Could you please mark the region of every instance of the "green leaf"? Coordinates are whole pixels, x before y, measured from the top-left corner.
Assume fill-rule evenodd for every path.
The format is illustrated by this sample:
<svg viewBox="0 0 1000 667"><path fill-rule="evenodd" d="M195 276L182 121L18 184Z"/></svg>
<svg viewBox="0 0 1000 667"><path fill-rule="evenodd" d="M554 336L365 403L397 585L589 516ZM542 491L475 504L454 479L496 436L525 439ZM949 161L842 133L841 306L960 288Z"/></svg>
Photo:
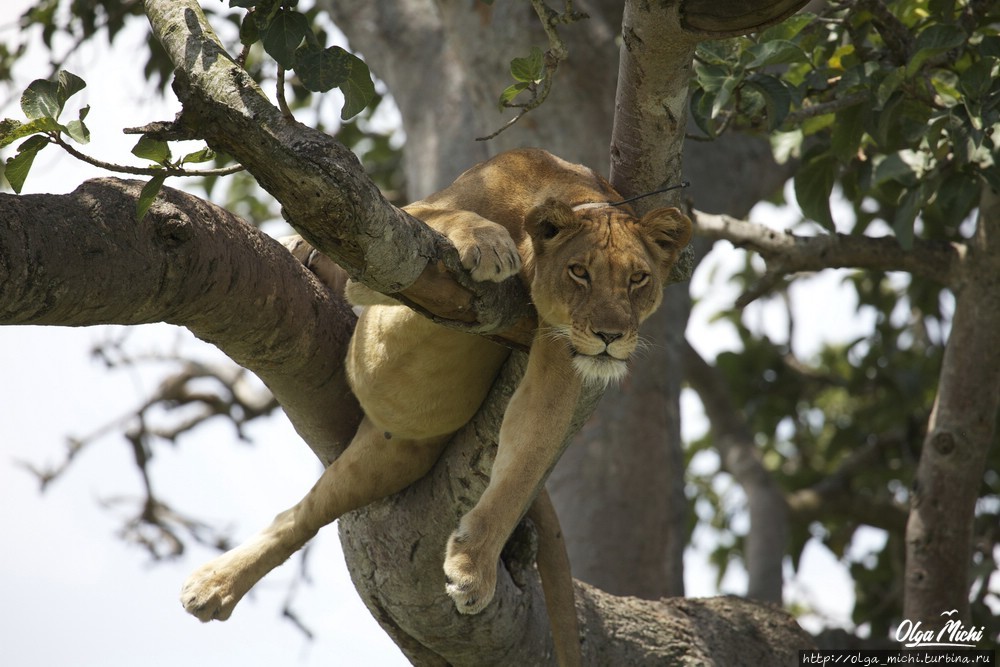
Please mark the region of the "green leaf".
<svg viewBox="0 0 1000 667"><path fill-rule="evenodd" d="M57 119L69 98L86 87L86 83L79 77L69 72L59 71L56 81L40 79L31 82L23 94L21 100L21 107L26 116L31 120L41 118Z"/></svg>
<svg viewBox="0 0 1000 667"><path fill-rule="evenodd" d="M966 95L976 100L989 94L996 79L995 72L998 58L986 56L974 63L959 76L959 86Z"/></svg>
<svg viewBox="0 0 1000 667"><path fill-rule="evenodd" d="M141 191L137 203L136 218L137 222L142 220L155 199L159 193L166 178L166 174L157 174L150 179L144 186Z"/></svg>
<svg viewBox="0 0 1000 667"><path fill-rule="evenodd" d="M375 95L375 87L366 63L356 56L345 51L348 57L349 67L349 74L347 80L339 86L345 98L345 102L341 112L341 120L348 120L362 111L371 101Z"/></svg>
<svg viewBox="0 0 1000 667"><path fill-rule="evenodd" d="M57 119L62 108L59 99L59 87L57 83L42 79L38 79L31 82L22 95L20 103L22 110L29 119L48 118Z"/></svg>
<svg viewBox="0 0 1000 667"><path fill-rule="evenodd" d="M541 80L544 69L544 61L543 52L537 47L532 47L529 56L522 58L514 58L510 64L510 72L514 79L521 82L532 83Z"/></svg>
<svg viewBox="0 0 1000 667"><path fill-rule="evenodd" d="M325 49L316 49L305 45L297 51L297 62L295 71L305 88L314 92L326 92L345 83L351 75L351 54L341 48L336 46Z"/></svg>
<svg viewBox="0 0 1000 667"><path fill-rule="evenodd" d="M892 95L899 87L905 79L906 72L904 67L898 67L886 75L880 83L877 89L875 110L879 110L883 108Z"/></svg>
<svg viewBox="0 0 1000 667"><path fill-rule="evenodd" d="M140 158L149 160L162 165L167 163L172 155L169 146L166 142L143 135L132 149L132 154Z"/></svg>
<svg viewBox="0 0 1000 667"><path fill-rule="evenodd" d="M696 62L694 66L697 80L700 85L706 92L717 93L721 88L726 80L733 78L731 69L717 65L707 65Z"/></svg>
<svg viewBox="0 0 1000 667"><path fill-rule="evenodd" d="M702 88L698 88L692 94L690 104L691 116L698 128L709 137L714 139L717 135L715 124L711 116L711 109L714 103L715 95Z"/></svg>
<svg viewBox="0 0 1000 667"><path fill-rule="evenodd" d="M830 209L830 198L835 180L837 163L834 157L825 152L814 157L803 165L796 174L794 178L794 187L797 201L804 214L809 218L817 222L830 231L835 229Z"/></svg>
<svg viewBox="0 0 1000 667"><path fill-rule="evenodd" d="M778 40L790 40L797 36L803 29L813 23L816 17L814 14L804 12L791 16L780 23L769 28L762 32L759 37L759 42L768 42Z"/></svg>
<svg viewBox="0 0 1000 667"><path fill-rule="evenodd" d="M778 79L772 76L760 74L754 74L746 80L744 85L758 92L764 99L768 123L768 131L773 131L780 126L789 112L791 101L791 95L787 87Z"/></svg>
<svg viewBox="0 0 1000 667"><path fill-rule="evenodd" d="M37 136L29 139L19 146L17 154L6 161L4 174L13 191L19 195L37 153L50 143L45 137Z"/></svg>
<svg viewBox="0 0 1000 667"><path fill-rule="evenodd" d="M912 187L916 185L924 170L923 155L913 150L905 149L890 154L883 157L877 157L873 176L873 186L880 186L892 181L907 187Z"/></svg>
<svg viewBox="0 0 1000 667"><path fill-rule="evenodd" d="M858 104L836 112L836 120L831 131L831 153L842 163L846 164L857 156L864 132L864 116L865 112L864 105Z"/></svg>
<svg viewBox="0 0 1000 667"><path fill-rule="evenodd" d="M914 76L928 59L958 47L965 43L967 37L965 32L957 26L952 24L936 23L923 30L914 41L914 52L906 66L906 72L908 77Z"/></svg>
<svg viewBox="0 0 1000 667"><path fill-rule="evenodd" d="M914 224L917 214L925 203L925 188L921 186L907 190L896 210L893 222L893 227L897 240L902 248L908 251L912 249L914 240Z"/></svg>
<svg viewBox="0 0 1000 667"><path fill-rule="evenodd" d="M735 76L730 76L722 81L712 106L711 113L711 117L715 118L723 109L727 107L737 86L740 82L739 78Z"/></svg>
<svg viewBox="0 0 1000 667"><path fill-rule="evenodd" d="M701 42L697 46L697 56L700 61L720 66L731 67L737 54L733 40L710 40Z"/></svg>
<svg viewBox="0 0 1000 667"><path fill-rule="evenodd" d="M978 51L981 56L995 57L1000 58L1000 35L991 35L983 37L978 47Z"/></svg>
<svg viewBox="0 0 1000 667"><path fill-rule="evenodd" d="M38 118L26 123L22 123L16 120L10 119L5 119L0 122L0 149L22 138L35 134L47 132L58 132L61 128L53 118Z"/></svg>
<svg viewBox="0 0 1000 667"><path fill-rule="evenodd" d="M80 144L87 144L90 140L90 132L81 119L68 122L63 129L73 140Z"/></svg>
<svg viewBox="0 0 1000 667"><path fill-rule="evenodd" d="M216 157L216 152L210 148L206 147L206 148L188 154L182 157L179 164L184 164L201 163L209 161Z"/></svg>
<svg viewBox="0 0 1000 667"><path fill-rule="evenodd" d="M779 39L754 45L747 50L752 59L746 64L746 68L757 68L767 66L807 61L808 58L803 49L793 42Z"/></svg>
<svg viewBox="0 0 1000 667"><path fill-rule="evenodd" d="M870 115L869 118L874 121L874 128L869 128L869 132L880 146L886 146L889 142L890 134L900 121L900 117L902 109L902 102L904 98L902 94L897 93L892 95L883 106L880 113Z"/></svg>
<svg viewBox="0 0 1000 667"><path fill-rule="evenodd" d="M261 33L255 17L253 13L247 13L241 22L239 34L241 45L248 46L254 44L261 40Z"/></svg>
<svg viewBox="0 0 1000 667"><path fill-rule="evenodd" d="M788 132L774 132L769 136L772 152L778 164L785 164L790 158L797 158L800 153L805 134L799 128Z"/></svg>
<svg viewBox="0 0 1000 667"><path fill-rule="evenodd" d="M85 88L87 84L83 79L67 71L60 71L58 75L57 96L60 111L64 108L66 101L71 97Z"/></svg>
<svg viewBox="0 0 1000 667"><path fill-rule="evenodd" d="M516 82L505 89L501 94L499 101L499 109L501 111L521 92L529 88L531 84L527 82Z"/></svg>
<svg viewBox="0 0 1000 667"><path fill-rule="evenodd" d="M262 43L266 52L270 55L285 69L294 69L296 64L296 51L311 29L308 18L302 13L295 11L279 11L262 33Z"/></svg>

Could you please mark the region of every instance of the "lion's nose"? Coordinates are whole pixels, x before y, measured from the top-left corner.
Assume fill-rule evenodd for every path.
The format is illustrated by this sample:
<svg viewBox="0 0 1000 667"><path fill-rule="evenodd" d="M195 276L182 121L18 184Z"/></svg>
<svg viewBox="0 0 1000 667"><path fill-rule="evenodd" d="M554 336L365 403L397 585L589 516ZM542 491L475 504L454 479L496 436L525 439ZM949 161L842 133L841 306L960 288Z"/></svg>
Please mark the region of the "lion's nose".
<svg viewBox="0 0 1000 667"><path fill-rule="evenodd" d="M622 337L623 334L619 333L615 333L599 331L594 331L593 333L604 342L606 346L610 345L612 343Z"/></svg>

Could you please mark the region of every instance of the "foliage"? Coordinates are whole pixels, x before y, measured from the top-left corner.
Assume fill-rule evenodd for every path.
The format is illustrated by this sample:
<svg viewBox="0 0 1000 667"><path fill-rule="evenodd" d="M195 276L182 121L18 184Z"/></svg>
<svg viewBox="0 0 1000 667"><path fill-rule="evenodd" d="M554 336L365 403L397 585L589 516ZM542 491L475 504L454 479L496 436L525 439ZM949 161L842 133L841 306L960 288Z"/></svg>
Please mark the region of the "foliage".
<svg viewBox="0 0 1000 667"><path fill-rule="evenodd" d="M210 6L204 9L232 27L232 51L243 50L244 67L261 83L269 77L264 66L266 58L250 57L251 46L258 45L281 69L293 69L297 75L291 82L294 109L317 108L323 99L312 95L340 88L345 101L340 111L341 122L330 129L362 158L373 180L392 198L403 192L401 153L393 132L377 129L370 121L380 106L392 103L377 92L366 63L340 46L324 47L328 30L320 12L313 7L300 9L298 0L285 3L268 0L232 0L228 5L236 11L224 12ZM65 136L80 144L87 143L91 137L83 121L90 107L81 108L79 118L62 125L56 121L67 99L87 84L82 79L61 69L62 64L87 40L104 31L111 42L131 20L145 21L141 3L134 0L40 0L18 19L23 35L39 29L43 43L53 55L51 80L39 79L30 84L21 105L29 123L7 118L0 122L0 149L20 139L26 139L0 169L16 193L20 192L37 152L53 142L68 150ZM231 159L203 147L174 160L167 140L143 135L131 153L150 164L137 168L99 162L71 150L75 157L110 170L150 177L137 208L138 218L143 215L169 176L201 176L206 194L214 191L220 176L235 173ZM258 223L281 217L270 201L262 197L252 178L239 174L227 182L228 193L217 193L250 221ZM156 41L149 37L145 77L159 79L161 91L172 78L172 67ZM27 41L14 46L0 46L0 82L11 80L11 68L26 51ZM65 53L56 57L62 37L71 37L71 45ZM190 165L212 161L213 169L190 171ZM61 94L53 86L66 88Z"/></svg>
<svg viewBox="0 0 1000 667"><path fill-rule="evenodd" d="M837 230L854 235L892 232L905 249L917 239L962 242L983 186L1000 189L1000 172L994 162L1000 148L1000 9L996 3L910 0L832 3L822 16L798 15L755 36L699 45L690 113L708 139L732 130L768 133L778 159L798 159L793 189L808 226L818 233ZM912 480L933 401L951 314L952 295L942 286L920 277L859 272L846 275L843 283L856 294L858 312L875 318L872 333L845 343L825 346L811 359L796 359L790 340L773 341L735 310L718 315L738 332L740 351L721 354L716 361L761 450L764 463L784 489L792 510L791 560L796 567L807 540L816 538L849 565L856 584L854 618L873 637L886 637L901 608L904 531ZM996 527L1000 521L1000 448L994 443L978 506L973 613L975 622L996 637L1000 624L985 602L1000 548ZM736 539L722 540L713 559L723 576L728 565L741 557L740 515L709 472L692 474L690 490L699 500L699 518ZM848 549L862 524L884 530L885 546L864 555ZM760 269L749 260L730 279L747 291L761 280ZM796 496L806 490L822 492L823 512L796 512ZM796 324L786 287L765 306ZM830 212L838 185L853 215ZM691 456L711 446L707 439L692 444Z"/></svg>
<svg viewBox="0 0 1000 667"><path fill-rule="evenodd" d="M324 47L319 35L312 28L313 21L304 13L297 11L298 1L280 2L273 0L230 0L229 7L240 7L248 10L240 26L239 35L241 43L247 48L258 42L282 69L295 70L303 87L312 92L327 92L336 87L344 94L345 102L341 115L344 121L361 112L375 96L375 88L367 65L358 57L339 46Z"/></svg>
<svg viewBox="0 0 1000 667"><path fill-rule="evenodd" d="M700 44L696 64L697 83L690 102L693 118L704 133L713 138L731 127L771 131L779 157L798 156L802 162L795 178L796 197L807 216L829 230L835 229L829 205L834 184L839 182L862 224L878 216L888 222L903 247L911 246L915 234L930 238L948 238L975 207L981 182L1000 190L1000 171L994 163L1000 147L1000 8L995 3L942 0L906 0L885 5L877 0L853 3L831 2L824 16L798 15L753 37Z"/></svg>
<svg viewBox="0 0 1000 667"><path fill-rule="evenodd" d="M0 120L0 149L20 139L28 137L18 148L17 154L6 160L4 174L14 190L19 193L37 153L63 134L82 144L89 143L90 135L84 121L89 111L89 105L79 109L78 119L62 125L58 120L69 98L84 88L87 84L73 73L60 72L56 80L52 81L39 79L32 82L21 97L21 108L27 119L25 123L11 119Z"/></svg>

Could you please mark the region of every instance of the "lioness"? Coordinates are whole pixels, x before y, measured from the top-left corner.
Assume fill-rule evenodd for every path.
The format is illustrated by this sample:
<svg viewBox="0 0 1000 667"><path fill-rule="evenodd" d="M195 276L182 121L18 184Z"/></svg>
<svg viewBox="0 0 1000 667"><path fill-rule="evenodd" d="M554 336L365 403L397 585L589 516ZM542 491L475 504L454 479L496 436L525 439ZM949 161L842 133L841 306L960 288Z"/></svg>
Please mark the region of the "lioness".
<svg viewBox="0 0 1000 667"><path fill-rule="evenodd" d="M638 342L638 325L660 305L664 281L691 234L691 221L675 208L660 208L638 219L629 208L609 205L621 198L606 181L590 169L567 162L536 148L506 152L465 172L451 186L404 209L450 239L474 279L500 281L517 274L528 286L539 319L524 375L505 412L490 483L475 507L463 517L445 547L446 589L460 613L477 614L492 600L502 547L541 489L561 449L582 384L620 381ZM404 306L384 299L366 299L364 288L347 292L370 302L360 316L346 359L349 381L366 415L347 450L325 472L301 502L276 517L272 524L248 542L216 558L193 573L182 587L183 606L202 621L227 619L240 599L258 580L305 544L319 529L345 513L399 491L426 474L453 433L469 421L480 406L509 350L485 338L441 327Z"/></svg>

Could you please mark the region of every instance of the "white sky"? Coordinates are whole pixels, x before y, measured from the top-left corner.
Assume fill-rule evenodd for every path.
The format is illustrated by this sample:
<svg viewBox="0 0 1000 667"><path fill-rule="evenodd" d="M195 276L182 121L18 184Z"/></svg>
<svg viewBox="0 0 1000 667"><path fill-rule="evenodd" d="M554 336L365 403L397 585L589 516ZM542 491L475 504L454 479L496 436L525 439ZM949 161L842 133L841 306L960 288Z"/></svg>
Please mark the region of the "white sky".
<svg viewBox="0 0 1000 667"><path fill-rule="evenodd" d="M214 554L196 547L179 562L152 565L142 551L116 538L120 515L100 507L99 499L139 494L139 482L127 443L118 435L103 438L83 453L65 476L40 495L35 480L14 462L53 463L62 459L65 437L86 435L140 403L163 375L151 370L109 372L87 355L94 342L112 335L114 328L75 329L2 326L0 334L0 529L3 549L0 559L0 640L5 664L24 666L63 665L113 667L226 664L256 665L394 665L407 663L363 607L349 580L334 527L327 527L314 542L310 561L314 584L299 588L295 607L317 636L311 643L279 615L297 560L268 575L238 607L230 621L203 625L184 613L177 599L181 583L191 570ZM157 449L152 480L163 497L194 513L233 526L236 539L246 538L303 495L319 474L319 464L280 415L257 423L250 432L257 446L238 445L231 426L221 421L181 440L177 449ZM67 108L75 115L75 100L93 105L87 121L94 139L87 152L111 161L128 162L135 138L122 136L119 129L172 118L178 106L175 100L161 101L142 78L141 63L129 54L143 52L143 34L121 35L110 53L102 38L67 66L90 84ZM867 326L855 318L853 299L837 286L839 276L829 272L793 289L792 298L802 313L793 343L798 352L813 350L835 321L838 337L850 337ZM847 624L854 584L824 548L811 545L796 579L789 582L789 593ZM692 285L704 297L692 317L691 338L704 355L737 346L734 335L722 325L710 325L707 320L720 304L731 303L737 293L725 284L708 284L706 271L700 271ZM50 147L39 155L24 192L68 192L86 178L103 175ZM204 356L215 352L174 327L144 326L134 337L135 349L164 350L180 345ZM686 579L689 595L715 595L714 573L704 562L710 536L698 532L687 558ZM749 308L748 315L783 341L785 328L775 310L761 305ZM705 427L696 398L688 391L683 400L686 433L696 433ZM29 2L6 0L0 12L0 40L11 39L9 26ZM43 62L18 68L22 86L49 71ZM764 218L781 227L797 219L796 212L762 211ZM745 587L745 576L735 567L722 590L740 593ZM21 117L16 101L0 117ZM877 535L858 548L880 544Z"/></svg>

